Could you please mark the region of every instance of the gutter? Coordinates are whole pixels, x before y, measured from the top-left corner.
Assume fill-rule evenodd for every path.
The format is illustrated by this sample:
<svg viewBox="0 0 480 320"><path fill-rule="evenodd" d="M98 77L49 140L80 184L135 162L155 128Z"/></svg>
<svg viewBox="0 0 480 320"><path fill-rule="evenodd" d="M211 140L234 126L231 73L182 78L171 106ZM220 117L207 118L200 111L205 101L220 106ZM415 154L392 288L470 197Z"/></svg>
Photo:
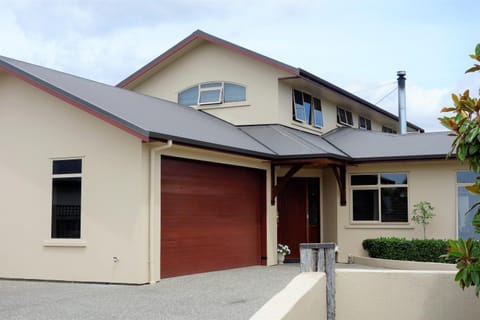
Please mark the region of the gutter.
<svg viewBox="0 0 480 320"><path fill-rule="evenodd" d="M155 201L155 178L154 174L155 172L154 168L156 155L165 150L171 148L173 144L172 140L168 140L167 143L157 147L152 148L150 151L150 165L149 170L150 174L149 179L149 216L148 220L149 230L149 258L148 262L149 276L149 284L155 284L154 255L154 233Z"/></svg>

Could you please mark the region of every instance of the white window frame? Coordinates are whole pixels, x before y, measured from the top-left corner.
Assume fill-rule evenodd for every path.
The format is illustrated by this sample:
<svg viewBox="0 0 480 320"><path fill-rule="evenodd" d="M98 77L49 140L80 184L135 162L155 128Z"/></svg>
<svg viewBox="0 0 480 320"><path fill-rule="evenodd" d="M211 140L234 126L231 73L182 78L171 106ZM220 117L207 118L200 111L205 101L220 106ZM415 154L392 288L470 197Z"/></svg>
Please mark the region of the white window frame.
<svg viewBox="0 0 480 320"><path fill-rule="evenodd" d="M177 103L181 102L180 101L179 96L187 90L197 87L197 91L196 104L189 106L198 106L221 105L236 105L244 103L247 101L247 93L246 86L241 84L236 83L227 81L209 81L207 82L202 82L184 89L177 94ZM245 92L245 100L233 101L225 102L225 84L229 84L237 86L244 88ZM208 101L201 102L202 93L218 91L217 99ZM208 86L210 84L215 84L218 83L218 85Z"/></svg>
<svg viewBox="0 0 480 320"><path fill-rule="evenodd" d="M456 209L456 236L457 240L460 236L459 231L460 224L459 217L460 212L459 211L459 203L460 205L459 196L459 188L464 188L468 186L470 186L476 181L466 182L458 182L458 173L463 172L472 172L469 170L457 170L455 173L455 183L456 181L455 188ZM473 216L474 212L467 213ZM467 210L470 209L469 207ZM477 174L474 175L477 176Z"/></svg>
<svg viewBox="0 0 480 320"><path fill-rule="evenodd" d="M351 111L339 106L337 106L337 123L351 127L353 127L354 126L353 115ZM341 116L339 115L343 112L345 118L345 122L341 120ZM347 114L349 114L352 121L351 123L348 123L349 116L348 118Z"/></svg>
<svg viewBox="0 0 480 320"><path fill-rule="evenodd" d="M67 158L51 158L50 165L51 174L50 183L50 209L49 240L45 242L45 246L57 246L59 243L62 246L68 246L70 245L77 246L76 243L82 246L84 245L82 228L83 230L83 209L84 179L83 175L84 175L85 162L84 157L71 157ZM62 238L52 237L53 217L52 207L53 205L53 182L55 178L81 178L80 211L80 223L79 238ZM81 173L63 174L53 174L53 165L55 161L65 161L68 160L81 160Z"/></svg>
<svg viewBox="0 0 480 320"><path fill-rule="evenodd" d="M409 205L410 193L409 182L410 180L408 172L403 171L401 172L376 172L356 173L352 173L348 175L348 179L350 202L350 224L357 225L406 225L410 224L410 216L408 211ZM384 188L395 188L398 187L403 187L407 188L407 210L406 214L407 218L407 221L399 222L393 222L389 221L383 222L382 219L381 200L382 202L381 191ZM354 215L353 194L354 190L377 190L378 192L378 220L354 220ZM406 174L407 178L407 184L394 184L390 185L386 184L381 184L381 175L385 175L387 174ZM359 176L362 175L377 175L377 185L352 185L351 180L353 176Z"/></svg>
<svg viewBox="0 0 480 320"><path fill-rule="evenodd" d="M206 82L199 84L198 85L198 92L199 92L197 100L197 105L204 105L217 104L222 103L223 99L224 89L224 82L222 81L213 81L211 82ZM215 91L219 91L217 100L201 102L202 91L203 92L213 92ZM215 84L213 83L218 83L221 85L214 86L210 86L202 88L202 86L210 84Z"/></svg>
<svg viewBox="0 0 480 320"><path fill-rule="evenodd" d="M315 128L321 129L323 126L323 112L322 108L321 99L314 95L309 92L304 91L296 89L292 89L292 94L293 116L293 120L304 125L309 125ZM310 96L311 100L310 105L310 114L307 122L307 116L306 111L304 105L305 100L304 96L306 95ZM321 125L317 124L317 120L315 114L315 101L318 101L318 106L320 111L322 115L321 120ZM302 96L302 105L298 107L295 100L295 91L299 92ZM301 116L303 113L303 119Z"/></svg>

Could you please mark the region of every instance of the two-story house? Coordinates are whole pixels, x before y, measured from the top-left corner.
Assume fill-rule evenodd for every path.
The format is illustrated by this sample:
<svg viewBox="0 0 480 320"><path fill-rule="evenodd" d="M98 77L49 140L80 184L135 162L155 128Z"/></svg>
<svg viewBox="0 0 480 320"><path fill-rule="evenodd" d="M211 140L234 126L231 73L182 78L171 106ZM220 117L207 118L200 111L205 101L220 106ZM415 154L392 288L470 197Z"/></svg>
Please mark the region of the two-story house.
<svg viewBox="0 0 480 320"><path fill-rule="evenodd" d="M292 247L291 261L299 259L298 244L304 242L336 242L339 246L339 261L346 261L348 254L364 255L361 243L365 238L383 236L422 237L421 227L411 223L410 213L414 204L426 199L435 206L437 215L428 229L428 237L453 238L470 234L469 224L462 211L473 200L461 187L474 177L454 160L444 160L452 139L445 133L424 133L420 127L407 122L408 134L397 134L398 117L302 69L295 68L202 32L197 31L114 87L4 57L0 57L0 137L5 156L0 158L0 189L6 197L1 201L0 248L0 277L131 283L149 283L165 277L260 264L275 265L277 242Z"/></svg>

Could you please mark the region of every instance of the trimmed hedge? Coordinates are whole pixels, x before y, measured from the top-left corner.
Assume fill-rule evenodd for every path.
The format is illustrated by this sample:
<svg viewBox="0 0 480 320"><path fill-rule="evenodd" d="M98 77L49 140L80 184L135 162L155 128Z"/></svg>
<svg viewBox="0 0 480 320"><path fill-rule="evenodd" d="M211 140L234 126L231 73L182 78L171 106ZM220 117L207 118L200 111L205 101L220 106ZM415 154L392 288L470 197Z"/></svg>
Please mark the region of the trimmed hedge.
<svg viewBox="0 0 480 320"><path fill-rule="evenodd" d="M440 258L440 255L446 254L449 245L447 240L442 240L426 239L428 240L418 239L408 240L403 238L388 237L390 238L384 238L368 239L364 240L362 244L364 249L367 250L370 257L375 258L398 260L416 261L425 262L438 262L445 263L444 259ZM477 249L479 247L477 241Z"/></svg>

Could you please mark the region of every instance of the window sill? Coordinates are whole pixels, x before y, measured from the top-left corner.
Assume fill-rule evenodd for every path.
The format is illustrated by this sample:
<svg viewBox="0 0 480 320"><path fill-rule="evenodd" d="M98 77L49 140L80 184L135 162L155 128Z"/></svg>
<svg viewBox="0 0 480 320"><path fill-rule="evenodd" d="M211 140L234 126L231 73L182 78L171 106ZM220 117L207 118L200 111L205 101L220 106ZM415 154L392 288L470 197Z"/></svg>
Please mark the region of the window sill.
<svg viewBox="0 0 480 320"><path fill-rule="evenodd" d="M84 240L78 239L49 239L51 240L46 240L43 242L43 246L46 247L86 247L88 243Z"/></svg>
<svg viewBox="0 0 480 320"><path fill-rule="evenodd" d="M224 103L205 105L200 105L192 106L194 109L199 110L206 110L217 109L228 108L243 107L247 107L251 106L251 104L245 101L243 102Z"/></svg>
<svg viewBox="0 0 480 320"><path fill-rule="evenodd" d="M339 128L347 127L348 128L355 128L353 124L352 125L348 124L340 123L337 122L336 127Z"/></svg>
<svg viewBox="0 0 480 320"><path fill-rule="evenodd" d="M397 224L382 224L378 223L380 224L352 224L344 226L344 229L405 229L411 229L411 230L415 229L415 227L409 224L405 224L401 223Z"/></svg>
<svg viewBox="0 0 480 320"><path fill-rule="evenodd" d="M318 127L311 125L310 125L295 121L293 121L290 123L294 126L305 129L320 133L322 133L322 127Z"/></svg>

